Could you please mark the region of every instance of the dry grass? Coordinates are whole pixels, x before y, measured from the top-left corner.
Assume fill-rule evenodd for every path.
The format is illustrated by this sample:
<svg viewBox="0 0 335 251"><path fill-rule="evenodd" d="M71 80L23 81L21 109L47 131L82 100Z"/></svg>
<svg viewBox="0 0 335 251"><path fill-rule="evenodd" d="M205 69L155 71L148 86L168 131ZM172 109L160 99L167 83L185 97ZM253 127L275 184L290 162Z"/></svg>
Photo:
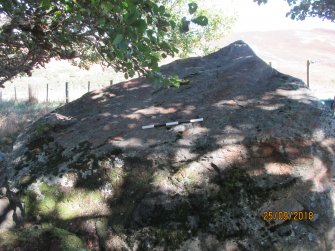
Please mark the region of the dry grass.
<svg viewBox="0 0 335 251"><path fill-rule="evenodd" d="M69 100L72 101L80 97L88 91L88 82L90 82L90 91L102 88L110 85L112 79L114 84L124 80L123 73L116 73L111 69L104 69L96 64L89 70L84 70L72 65L71 63L65 60L58 61L56 60L51 60L51 62L47 64L45 68L35 69L31 77L26 76L18 77L10 81L5 83L5 87L2 91L2 96L3 100L14 100L15 96L15 87L16 89L16 96L18 101L24 101L28 100L30 96L34 96L39 102L46 102L47 86L48 83L48 100L51 102L65 102L65 83L68 82L69 90Z"/></svg>
<svg viewBox="0 0 335 251"><path fill-rule="evenodd" d="M18 134L22 132L27 126L42 116L46 114L60 105L62 103L35 103L23 102L5 101L0 103L0 151L7 152L11 151L13 143Z"/></svg>

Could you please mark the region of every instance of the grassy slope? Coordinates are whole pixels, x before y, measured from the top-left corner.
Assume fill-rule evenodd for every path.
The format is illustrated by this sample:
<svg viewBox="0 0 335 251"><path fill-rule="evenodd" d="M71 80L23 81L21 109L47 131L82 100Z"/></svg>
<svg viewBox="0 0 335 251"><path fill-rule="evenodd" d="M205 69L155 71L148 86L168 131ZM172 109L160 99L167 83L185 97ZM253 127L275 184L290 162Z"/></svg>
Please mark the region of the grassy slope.
<svg viewBox="0 0 335 251"><path fill-rule="evenodd" d="M23 131L28 125L39 118L57 107L61 104L56 102L52 103L40 103L36 104L32 103L22 102L7 101L5 102L0 102L0 151L5 152L10 152L12 148L13 143L17 135Z"/></svg>

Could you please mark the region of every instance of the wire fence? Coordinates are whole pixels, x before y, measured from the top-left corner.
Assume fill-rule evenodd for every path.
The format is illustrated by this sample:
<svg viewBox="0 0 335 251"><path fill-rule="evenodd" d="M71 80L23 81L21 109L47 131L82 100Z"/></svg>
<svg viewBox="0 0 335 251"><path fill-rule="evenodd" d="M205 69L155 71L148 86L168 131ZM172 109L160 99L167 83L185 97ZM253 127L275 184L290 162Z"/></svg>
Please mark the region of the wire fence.
<svg viewBox="0 0 335 251"><path fill-rule="evenodd" d="M81 81L66 81L63 83L45 83L18 85L14 84L9 86L4 90L0 88L0 101L7 101L11 100L18 101L41 102L69 102L78 98L90 91L109 86L113 84L113 80L110 80L109 83L98 84L93 81L89 81L85 82ZM327 71L335 69L335 60L328 59L318 60L307 59L304 64L302 61L268 61L268 64L272 67L280 70L286 73L302 79L306 83L307 87L313 86L314 87L319 84L314 81L311 81L311 76L318 72L317 79L329 77L323 71ZM331 91L335 93L335 74L333 79L327 79L334 85Z"/></svg>
<svg viewBox="0 0 335 251"><path fill-rule="evenodd" d="M20 101L35 102L63 102L67 103L80 97L88 92L98 89L113 85L114 81L110 79L109 83L98 84L88 80L86 84L82 83L72 83L68 81L63 84L56 83L52 83L40 84L34 86L33 84L23 85L15 85L9 86L4 89L0 89L0 101L8 101L13 100L16 102Z"/></svg>
<svg viewBox="0 0 335 251"><path fill-rule="evenodd" d="M280 61L268 62L270 66L285 73L299 78L304 81L307 87L313 90L329 88L328 89L335 94L335 70L334 72L335 64L335 60L328 59L322 60L315 60L309 59L304 62L300 60L292 61L289 62L284 60Z"/></svg>

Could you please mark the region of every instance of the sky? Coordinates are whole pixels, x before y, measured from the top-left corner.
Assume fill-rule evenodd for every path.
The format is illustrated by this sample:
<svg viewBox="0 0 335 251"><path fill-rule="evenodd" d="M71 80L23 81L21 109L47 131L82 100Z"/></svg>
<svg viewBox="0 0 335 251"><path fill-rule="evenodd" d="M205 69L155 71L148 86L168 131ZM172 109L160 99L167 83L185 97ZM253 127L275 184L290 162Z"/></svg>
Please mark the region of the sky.
<svg viewBox="0 0 335 251"><path fill-rule="evenodd" d="M258 5L251 0L212 0L211 3L212 7L218 6L223 9L227 13L237 13L237 20L234 31L238 32L253 31L284 30L291 29L309 29L322 28L335 30L335 24L328 21L323 21L318 18L309 18L303 21L292 20L285 16L290 8L285 0L269 0L267 4Z"/></svg>

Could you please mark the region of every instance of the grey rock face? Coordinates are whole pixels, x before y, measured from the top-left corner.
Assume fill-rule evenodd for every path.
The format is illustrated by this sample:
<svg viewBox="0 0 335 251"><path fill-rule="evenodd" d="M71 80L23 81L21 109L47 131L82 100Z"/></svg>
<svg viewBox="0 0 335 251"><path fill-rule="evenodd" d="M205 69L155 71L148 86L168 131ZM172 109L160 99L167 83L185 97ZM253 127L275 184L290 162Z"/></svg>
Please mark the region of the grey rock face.
<svg viewBox="0 0 335 251"><path fill-rule="evenodd" d="M5 169L6 167L6 154L5 154L1 152L0 153L0 189L2 189L4 184L6 173ZM0 195L1 197L1 192Z"/></svg>
<svg viewBox="0 0 335 251"><path fill-rule="evenodd" d="M1 162L5 161L6 157L6 155L0 151L0 162Z"/></svg>
<svg viewBox="0 0 335 251"><path fill-rule="evenodd" d="M332 181L335 169L335 124L329 113L311 94L302 81L277 71L258 58L244 42L238 41L208 56L179 60L161 68L165 74L176 74L181 78L187 79L191 82L178 88L156 90L144 79L135 79L98 91L92 92L40 119L18 138L9 162L8 175L11 191L17 190L18 194L30 194L27 188L37 184L39 194L29 197L37 205L34 212L32 208L25 217L36 220L35 213L39 212L39 222L52 222L58 226L72 223L70 231L89 239L90 231L80 228L97 219L103 219L106 232L118 237L118 243L134 250L253 250L332 250L334 241L334 190ZM199 116L204 118L203 122L171 128L140 129L143 125L164 123L172 121L193 119ZM101 234L100 244L117 249L116 244L105 234ZM81 207L71 203L77 199ZM37 197L44 199L36 202Z"/></svg>
<svg viewBox="0 0 335 251"><path fill-rule="evenodd" d="M11 228L15 226L15 223L13 219L13 210L10 206L10 203L8 199L6 198L1 198L0 201L0 230L3 229L7 229Z"/></svg>

